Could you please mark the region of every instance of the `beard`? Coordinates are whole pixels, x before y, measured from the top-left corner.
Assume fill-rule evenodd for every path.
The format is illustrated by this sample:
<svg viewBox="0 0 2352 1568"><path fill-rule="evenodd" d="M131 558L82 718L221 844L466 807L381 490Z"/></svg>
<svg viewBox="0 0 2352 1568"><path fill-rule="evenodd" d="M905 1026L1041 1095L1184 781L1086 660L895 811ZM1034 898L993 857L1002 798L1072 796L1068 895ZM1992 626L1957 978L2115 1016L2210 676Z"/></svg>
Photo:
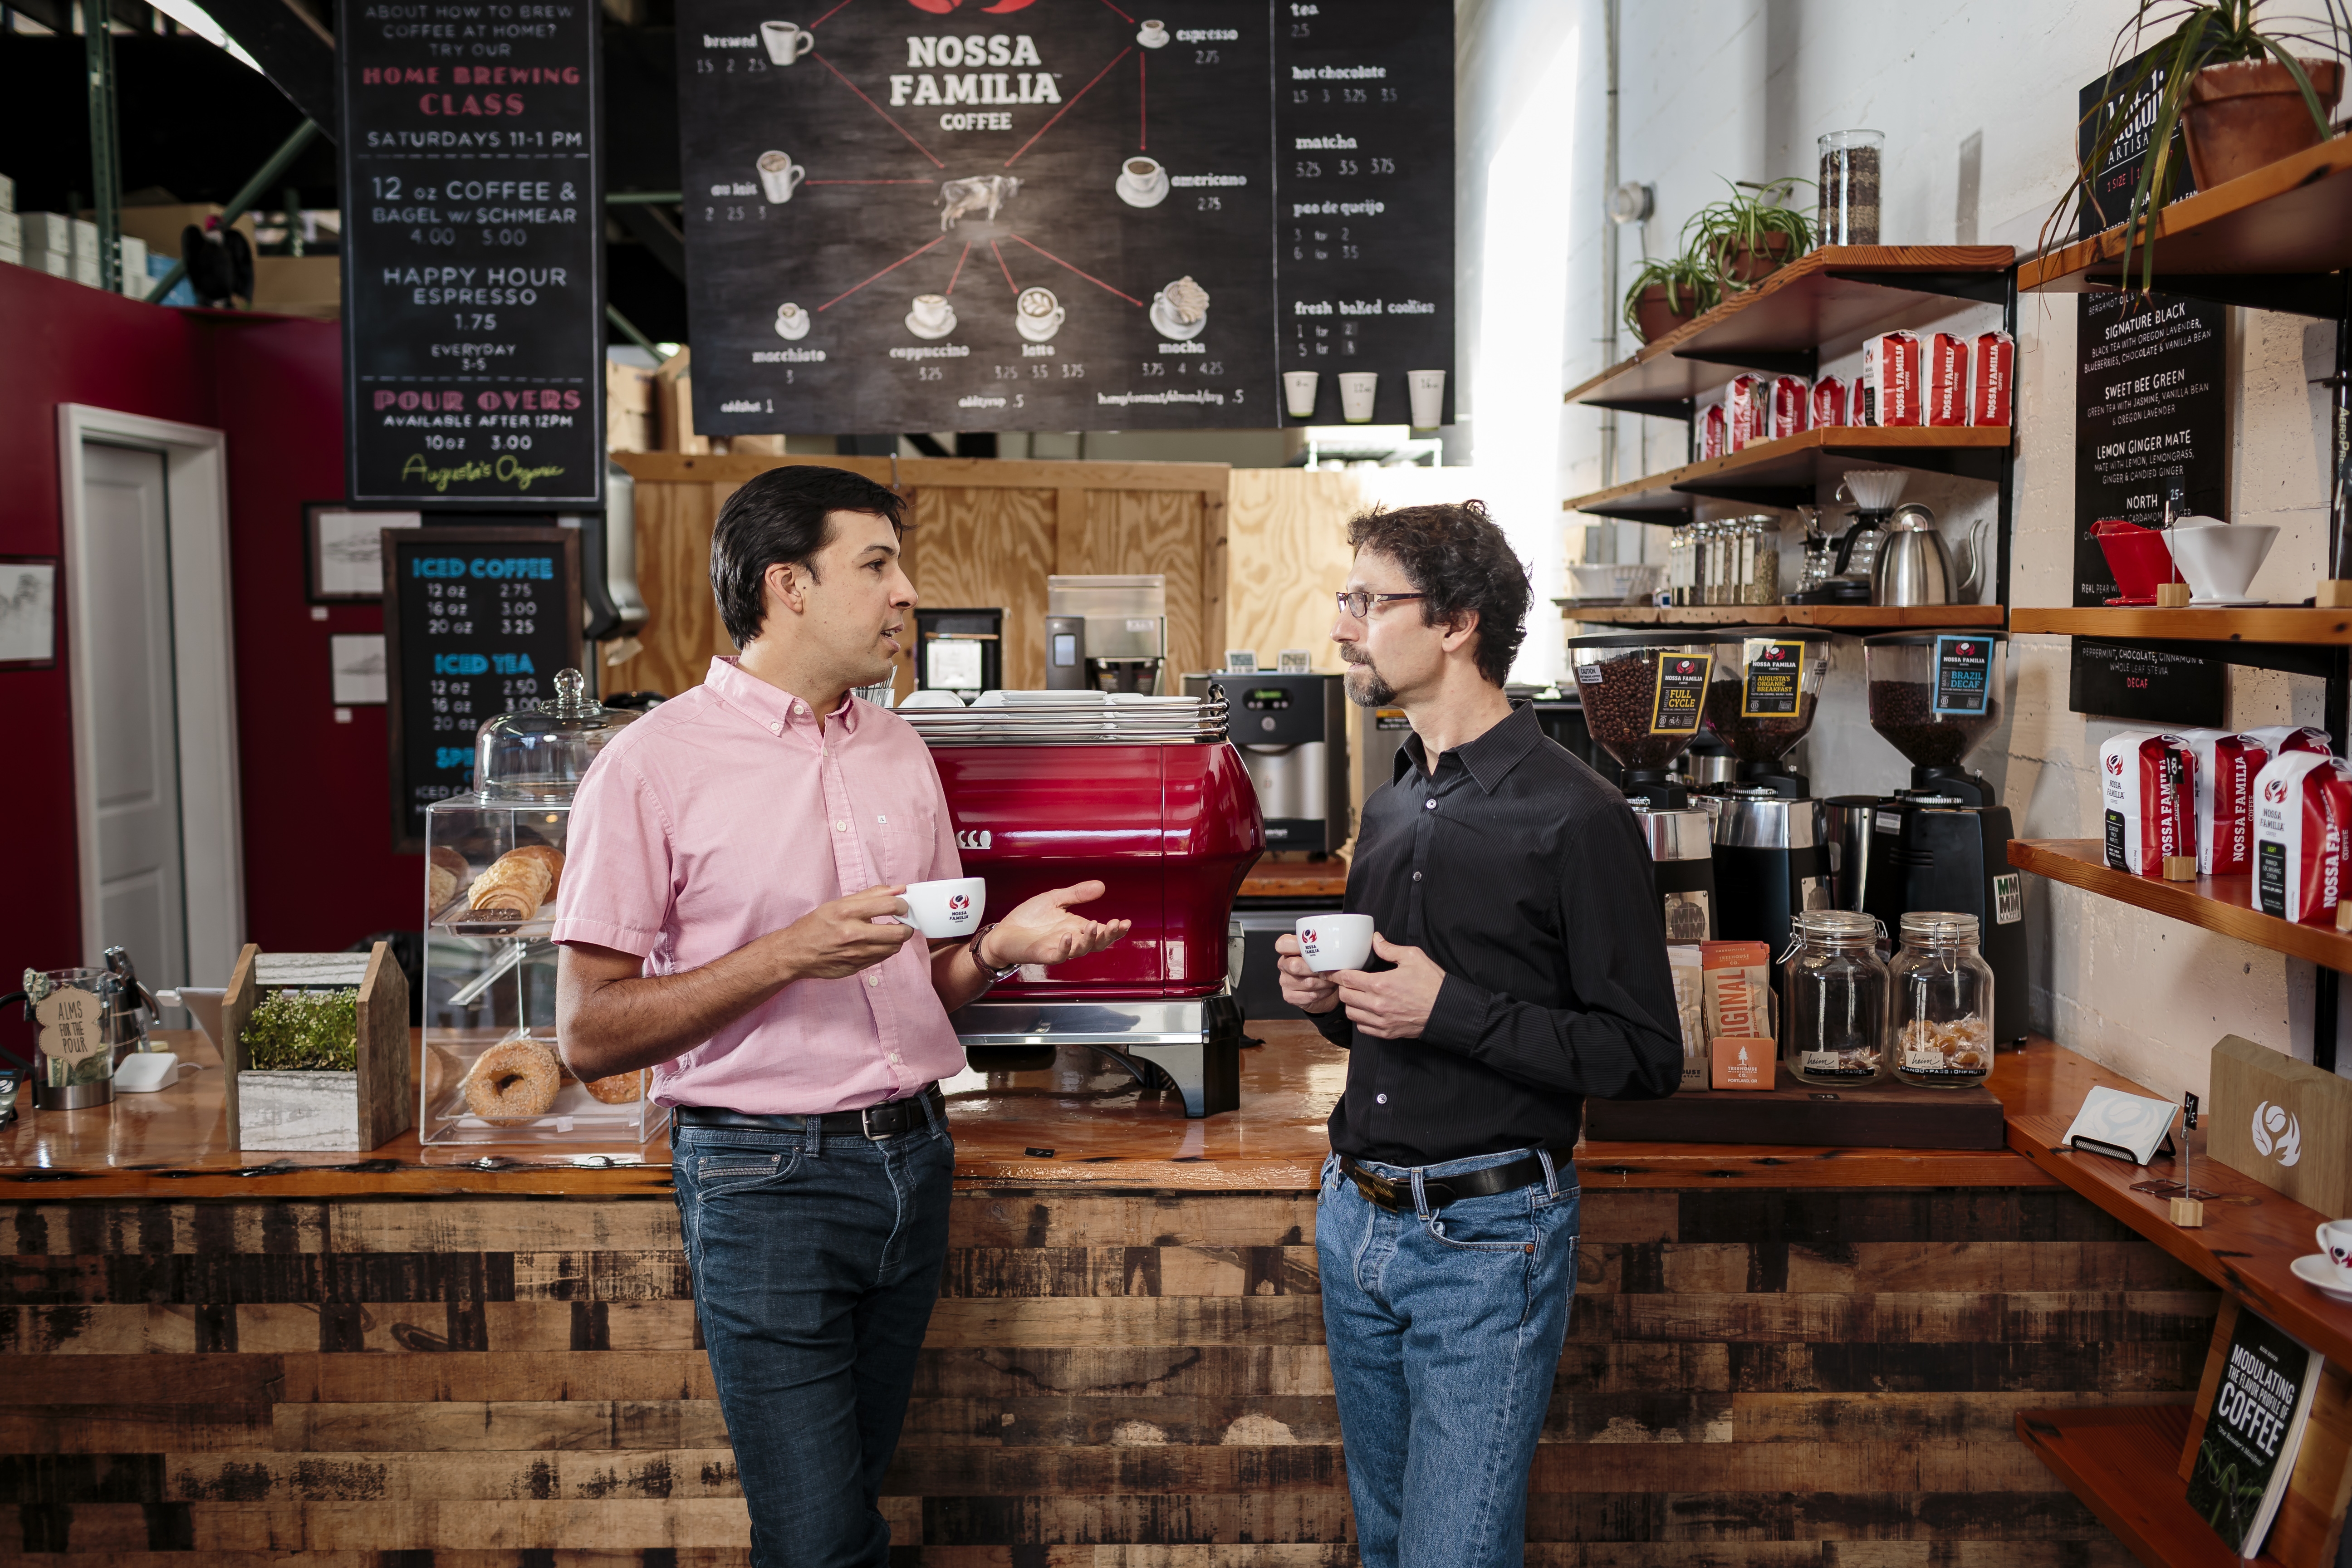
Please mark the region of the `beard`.
<svg viewBox="0 0 2352 1568"><path fill-rule="evenodd" d="M1348 698L1357 705L1368 708L1393 707L1397 695L1396 689L1384 680L1368 656L1360 656L1350 650L1342 652L1341 660L1350 667L1345 673L1343 683Z"/></svg>

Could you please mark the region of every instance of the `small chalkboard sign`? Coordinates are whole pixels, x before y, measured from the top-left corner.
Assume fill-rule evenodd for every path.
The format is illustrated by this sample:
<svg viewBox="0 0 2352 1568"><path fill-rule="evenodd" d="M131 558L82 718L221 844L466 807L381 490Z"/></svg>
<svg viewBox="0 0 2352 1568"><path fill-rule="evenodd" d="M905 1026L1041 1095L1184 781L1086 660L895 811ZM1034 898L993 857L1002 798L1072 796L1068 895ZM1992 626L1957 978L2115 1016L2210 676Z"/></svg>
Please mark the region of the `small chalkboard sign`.
<svg viewBox="0 0 2352 1568"><path fill-rule="evenodd" d="M578 532L563 528L436 528L383 530L384 590L391 801L394 853L424 851L426 810L434 802L470 788L477 731L488 719L554 695L554 675L582 662L583 634Z"/></svg>
<svg viewBox="0 0 2352 1568"><path fill-rule="evenodd" d="M2227 668L2220 661L2167 645L2076 638L2074 647L2068 703L2070 710L2177 728L2221 728L2226 723Z"/></svg>

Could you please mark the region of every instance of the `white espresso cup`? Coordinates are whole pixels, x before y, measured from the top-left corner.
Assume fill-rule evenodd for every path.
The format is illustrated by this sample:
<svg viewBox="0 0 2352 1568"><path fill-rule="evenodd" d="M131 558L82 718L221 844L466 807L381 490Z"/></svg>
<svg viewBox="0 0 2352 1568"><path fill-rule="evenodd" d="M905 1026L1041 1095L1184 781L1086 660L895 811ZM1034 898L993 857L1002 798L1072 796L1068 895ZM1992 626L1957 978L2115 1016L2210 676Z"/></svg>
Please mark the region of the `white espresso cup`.
<svg viewBox="0 0 2352 1568"><path fill-rule="evenodd" d="M1374 917L1365 914L1327 913L1307 916L1296 921L1296 932L1303 955L1310 968L1318 973L1362 968L1370 960Z"/></svg>
<svg viewBox="0 0 2352 1568"><path fill-rule="evenodd" d="M1147 47L1156 48L1163 47L1170 41L1170 36L1163 22L1158 19L1146 19L1142 22L1136 39Z"/></svg>
<svg viewBox="0 0 2352 1568"><path fill-rule="evenodd" d="M903 896L910 912L904 918L929 939L968 938L980 929L986 906L986 889L983 878L965 878L919 882L908 885Z"/></svg>
<svg viewBox="0 0 2352 1568"><path fill-rule="evenodd" d="M773 324L777 336L794 341L806 337L810 330L811 319L810 313L792 301L779 306Z"/></svg>
<svg viewBox="0 0 2352 1568"><path fill-rule="evenodd" d="M1349 423L1369 423L1373 417L1378 373L1355 372L1339 374L1338 378L1340 385L1343 418Z"/></svg>
<svg viewBox="0 0 2352 1568"><path fill-rule="evenodd" d="M951 310L943 295L928 293L915 296L912 304L912 316L915 322L926 330L940 330L948 326L952 320Z"/></svg>
<svg viewBox="0 0 2352 1568"><path fill-rule="evenodd" d="M805 165L796 165L789 155L780 151L769 151L761 154L755 164L765 199L772 204L786 204L806 175Z"/></svg>
<svg viewBox="0 0 2352 1568"><path fill-rule="evenodd" d="M2352 1277L2352 1219L2339 1219L2323 1224L2316 1227L2315 1237L2321 1251L2332 1265Z"/></svg>
<svg viewBox="0 0 2352 1568"><path fill-rule="evenodd" d="M1319 374L1311 371L1283 372L1282 377L1287 412L1290 417L1297 419L1310 419L1315 412Z"/></svg>
<svg viewBox="0 0 2352 1568"><path fill-rule="evenodd" d="M1407 373L1412 423L1414 428L1435 428L1441 425L1444 404L1444 393L1446 372L1440 370L1413 370Z"/></svg>
<svg viewBox="0 0 2352 1568"><path fill-rule="evenodd" d="M761 24L760 31L762 43L772 63L788 67L814 48L815 41L813 33L793 23L781 21L767 21Z"/></svg>

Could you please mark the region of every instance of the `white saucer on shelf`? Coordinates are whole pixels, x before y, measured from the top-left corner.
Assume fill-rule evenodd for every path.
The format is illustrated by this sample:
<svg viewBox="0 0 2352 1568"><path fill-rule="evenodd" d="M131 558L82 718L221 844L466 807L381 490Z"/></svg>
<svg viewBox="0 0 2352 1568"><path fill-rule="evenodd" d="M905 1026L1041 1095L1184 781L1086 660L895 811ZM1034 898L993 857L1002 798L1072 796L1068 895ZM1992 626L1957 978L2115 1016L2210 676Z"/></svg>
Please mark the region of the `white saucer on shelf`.
<svg viewBox="0 0 2352 1568"><path fill-rule="evenodd" d="M2259 598L2206 598L2192 596L2189 607L2197 608L2242 607L2266 607L2271 601Z"/></svg>
<svg viewBox="0 0 2352 1568"><path fill-rule="evenodd" d="M2352 1303L2352 1272L2337 1268L2326 1255L2316 1253L2294 1258L2291 1267L2296 1277L2335 1300Z"/></svg>

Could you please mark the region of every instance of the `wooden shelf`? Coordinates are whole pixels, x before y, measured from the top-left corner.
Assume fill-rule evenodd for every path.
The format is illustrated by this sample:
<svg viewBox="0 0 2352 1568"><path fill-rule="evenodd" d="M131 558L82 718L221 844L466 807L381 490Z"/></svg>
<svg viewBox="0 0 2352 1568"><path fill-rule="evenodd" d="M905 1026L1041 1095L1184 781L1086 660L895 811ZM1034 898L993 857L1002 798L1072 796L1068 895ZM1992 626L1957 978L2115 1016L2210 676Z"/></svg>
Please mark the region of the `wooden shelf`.
<svg viewBox="0 0 2352 1568"><path fill-rule="evenodd" d="M2132 1406L2020 1410L2014 1418L2017 1434L2142 1563L2166 1568L2240 1568L2242 1561L2190 1508L2177 1470L2190 1428L2190 1405L2177 1404ZM2253 1561L2257 1568L2283 1568L2267 1550Z"/></svg>
<svg viewBox="0 0 2352 1568"><path fill-rule="evenodd" d="M1745 372L1815 374L1824 345L1853 346L1874 332L1925 323L1951 313L1957 303L2000 301L2015 253L2010 247L1849 247L1819 248L1773 273L1769 278L1565 394L1565 401L1667 416L1689 417L1691 403Z"/></svg>
<svg viewBox="0 0 2352 1568"><path fill-rule="evenodd" d="M2117 870L2105 864L2104 844L2097 839L2014 839L2008 854L2011 865L2034 874L2337 971L2352 972L2352 937L2326 927L2294 922L2261 912L2252 903L2251 876L2200 877L2192 882L2168 882Z"/></svg>
<svg viewBox="0 0 2352 1568"><path fill-rule="evenodd" d="M2012 434L2009 427L1920 427L1831 426L1748 447L1739 453L1691 464L1563 501L1563 510L1674 526L1691 520L1695 497L1757 506L1789 507L1816 502L1820 487L1855 467L1906 467L1998 481Z"/></svg>
<svg viewBox="0 0 2352 1568"><path fill-rule="evenodd" d="M1964 605L1921 606L1823 605L1579 606L1562 601L1564 618L1577 622L1626 626L1811 626L1856 634L1927 627L2000 628L2005 615L2000 605Z"/></svg>
<svg viewBox="0 0 2352 1568"><path fill-rule="evenodd" d="M2340 285L2318 278L2352 267L2352 135L2340 137L2161 208L2155 218L2155 286L2160 290L2251 304L2263 303L2253 279L2270 278L2273 290L2286 278L2311 279L2314 306L2340 309ZM2125 232L2121 225L2021 265L2020 289L2077 292L2121 285ZM2245 279L2246 289L2211 289L2209 280Z"/></svg>
<svg viewBox="0 0 2352 1568"><path fill-rule="evenodd" d="M2119 607L2013 608L2010 614L2012 632L2079 636L2126 640L2140 639L2282 644L2352 644L2352 609L2326 609L2286 605L2234 609Z"/></svg>

